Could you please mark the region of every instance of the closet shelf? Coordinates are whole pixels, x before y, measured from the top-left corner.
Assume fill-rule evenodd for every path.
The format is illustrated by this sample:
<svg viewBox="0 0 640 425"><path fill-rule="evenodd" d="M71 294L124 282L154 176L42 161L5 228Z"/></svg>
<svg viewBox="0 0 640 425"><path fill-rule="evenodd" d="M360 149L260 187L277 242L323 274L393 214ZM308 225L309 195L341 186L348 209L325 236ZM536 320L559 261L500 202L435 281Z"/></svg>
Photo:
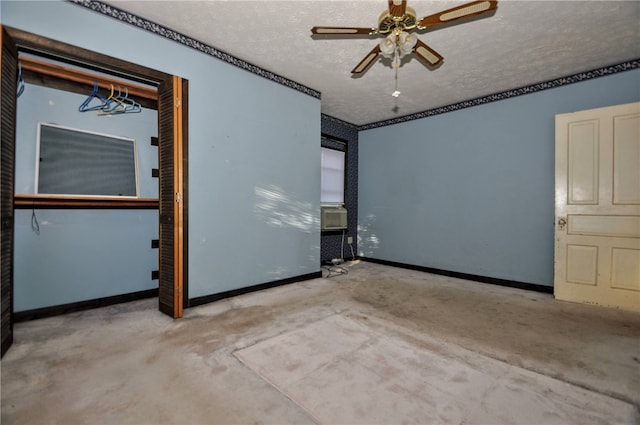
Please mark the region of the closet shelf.
<svg viewBox="0 0 640 425"><path fill-rule="evenodd" d="M156 88L150 88L106 76L94 74L27 57L20 56L19 61L26 80L28 82L38 84L45 84L51 87L69 90L75 87L74 92L89 94L96 81L100 89L106 91L107 95L111 92L112 88L124 90L126 88L129 96L138 100L145 106L155 109L158 97Z"/></svg>
<svg viewBox="0 0 640 425"><path fill-rule="evenodd" d="M61 195L21 194L14 195L14 205L16 209L47 208L70 209L107 208L116 209L158 209L159 205L159 198L139 198L108 196L83 196Z"/></svg>

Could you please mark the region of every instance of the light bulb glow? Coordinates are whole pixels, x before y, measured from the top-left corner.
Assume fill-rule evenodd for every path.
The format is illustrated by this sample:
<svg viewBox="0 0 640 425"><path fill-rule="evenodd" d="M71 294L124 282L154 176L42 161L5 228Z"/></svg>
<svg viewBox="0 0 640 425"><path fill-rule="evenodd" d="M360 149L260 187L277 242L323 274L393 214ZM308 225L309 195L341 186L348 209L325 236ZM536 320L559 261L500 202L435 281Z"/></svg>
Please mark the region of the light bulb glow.
<svg viewBox="0 0 640 425"><path fill-rule="evenodd" d="M410 34L403 31L399 36L398 44L398 48L399 52L401 58L408 54L412 53L413 49L417 42L417 36L414 34Z"/></svg>
<svg viewBox="0 0 640 425"><path fill-rule="evenodd" d="M390 34L390 35L381 40L379 44L382 55L387 58L392 58L396 49L396 37L394 34Z"/></svg>

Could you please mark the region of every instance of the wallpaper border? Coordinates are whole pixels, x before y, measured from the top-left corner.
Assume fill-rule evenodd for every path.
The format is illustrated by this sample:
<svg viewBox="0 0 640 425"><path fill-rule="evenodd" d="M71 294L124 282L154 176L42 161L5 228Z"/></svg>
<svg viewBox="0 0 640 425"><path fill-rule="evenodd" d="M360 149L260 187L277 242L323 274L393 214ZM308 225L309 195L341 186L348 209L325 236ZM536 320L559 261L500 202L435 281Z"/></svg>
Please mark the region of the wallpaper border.
<svg viewBox="0 0 640 425"><path fill-rule="evenodd" d="M640 58L625 62L526 86L468 100L412 114L362 125L355 125L322 113L324 118L359 131L397 124L498 101L560 87L571 84L609 75L640 68ZM243 60L183 34L136 15L130 13L96 0L67 0L73 3L177 42L247 71L316 98L321 99L320 92Z"/></svg>
<svg viewBox="0 0 640 425"><path fill-rule="evenodd" d="M463 109L470 107L481 105L514 97L530 94L571 84L630 70L640 68L640 59L635 59L630 61L568 76L515 89L505 91L461 102L391 119L358 126L358 131L366 130L405 122Z"/></svg>
<svg viewBox="0 0 640 425"><path fill-rule="evenodd" d="M342 126L356 131L360 130L358 126L334 117L323 113L321 113L322 120L323 119L327 121L327 125L334 124L338 126Z"/></svg>
<svg viewBox="0 0 640 425"><path fill-rule="evenodd" d="M129 24L139 28L153 33L199 51L247 71L298 91L319 99L321 98L320 92L245 61L223 51L217 49L209 45L151 21L113 6L104 3L100 1L90 0L67 0L70 2Z"/></svg>

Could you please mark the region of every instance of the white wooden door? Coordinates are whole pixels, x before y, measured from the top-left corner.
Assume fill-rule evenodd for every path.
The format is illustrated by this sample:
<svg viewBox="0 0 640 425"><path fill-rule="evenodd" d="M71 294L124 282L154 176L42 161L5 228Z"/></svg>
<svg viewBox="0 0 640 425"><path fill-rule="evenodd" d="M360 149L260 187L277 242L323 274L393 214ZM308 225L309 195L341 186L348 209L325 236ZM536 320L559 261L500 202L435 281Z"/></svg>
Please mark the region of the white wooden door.
<svg viewBox="0 0 640 425"><path fill-rule="evenodd" d="M557 299L615 307L630 310L640 311L640 102L559 115L556 116L555 258L554 293Z"/></svg>

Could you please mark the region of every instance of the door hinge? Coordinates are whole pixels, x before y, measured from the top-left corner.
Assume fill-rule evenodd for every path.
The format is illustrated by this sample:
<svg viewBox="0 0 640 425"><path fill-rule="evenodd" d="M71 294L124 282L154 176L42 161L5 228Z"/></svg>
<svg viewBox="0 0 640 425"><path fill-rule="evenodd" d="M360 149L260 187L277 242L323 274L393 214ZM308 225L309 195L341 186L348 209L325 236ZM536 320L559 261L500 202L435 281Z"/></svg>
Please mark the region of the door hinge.
<svg viewBox="0 0 640 425"><path fill-rule="evenodd" d="M180 203L181 201L181 194L180 192L176 192L175 195L175 199L176 203Z"/></svg>
<svg viewBox="0 0 640 425"><path fill-rule="evenodd" d="M176 97L175 100L175 106L176 108L180 108L181 106L181 99L178 97Z"/></svg>

